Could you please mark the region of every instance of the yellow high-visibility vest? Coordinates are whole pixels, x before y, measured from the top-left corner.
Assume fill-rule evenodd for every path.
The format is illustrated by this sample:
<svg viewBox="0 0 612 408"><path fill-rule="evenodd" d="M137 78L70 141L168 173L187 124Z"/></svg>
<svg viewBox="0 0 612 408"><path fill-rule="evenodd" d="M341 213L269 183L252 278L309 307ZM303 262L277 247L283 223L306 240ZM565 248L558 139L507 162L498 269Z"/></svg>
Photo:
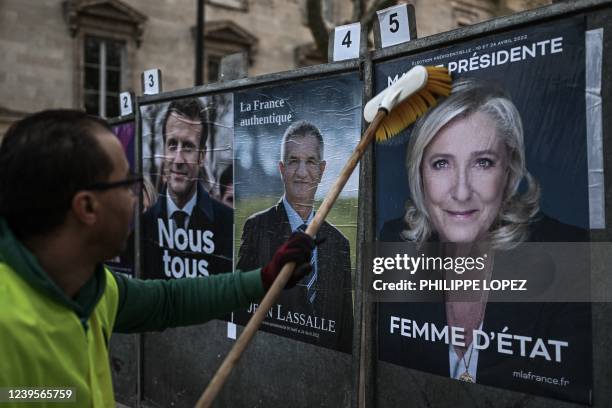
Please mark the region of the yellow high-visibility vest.
<svg viewBox="0 0 612 408"><path fill-rule="evenodd" d="M88 320L83 323L76 313L30 285L7 264L0 262L0 387L73 388L76 394L76 402L66 403L70 407L115 407L108 351L109 343L118 307L118 285L111 273L105 269L105 290ZM24 408L29 407L58 407L57 402L22 403L0 403L2 407Z"/></svg>

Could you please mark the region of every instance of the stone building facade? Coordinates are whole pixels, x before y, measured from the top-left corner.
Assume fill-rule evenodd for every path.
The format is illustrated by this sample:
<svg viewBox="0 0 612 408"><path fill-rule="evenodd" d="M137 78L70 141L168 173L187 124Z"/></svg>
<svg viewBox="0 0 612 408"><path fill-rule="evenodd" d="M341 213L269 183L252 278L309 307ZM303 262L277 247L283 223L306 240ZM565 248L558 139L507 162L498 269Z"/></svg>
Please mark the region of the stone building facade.
<svg viewBox="0 0 612 408"><path fill-rule="evenodd" d="M0 64L0 137L12 122L26 114L43 109L65 107L82 108L109 117L117 114L117 91L131 90L139 95L141 71L151 68L160 68L163 74L163 89L167 91L194 86L196 0L3 0L0 4L0 47L3 55ZM206 0L204 37L205 41L204 77L211 80L216 78L220 60L225 55L245 50L248 54L250 76L293 69L302 65L324 62L316 54L305 14L306 0ZM548 0L409 0L415 6L418 35L422 37L499 16L547 4ZM353 4L352 0L322 0L324 16L334 25L350 23Z"/></svg>

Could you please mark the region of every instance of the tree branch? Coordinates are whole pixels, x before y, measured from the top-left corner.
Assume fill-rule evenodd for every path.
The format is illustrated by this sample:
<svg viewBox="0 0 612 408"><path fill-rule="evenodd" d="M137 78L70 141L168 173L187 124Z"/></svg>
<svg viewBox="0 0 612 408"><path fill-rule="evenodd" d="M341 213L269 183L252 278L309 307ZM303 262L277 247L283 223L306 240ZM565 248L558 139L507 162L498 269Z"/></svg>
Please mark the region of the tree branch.
<svg viewBox="0 0 612 408"><path fill-rule="evenodd" d="M375 0L371 7L366 11L362 14L360 21L362 25L368 28L368 33L372 28L372 23L376 15L376 11L382 9L393 6L393 5L397 4L397 0Z"/></svg>
<svg viewBox="0 0 612 408"><path fill-rule="evenodd" d="M352 0L353 4L353 12L352 16L351 21L356 21L360 20L361 16L362 16L365 5L366 0Z"/></svg>
<svg viewBox="0 0 612 408"><path fill-rule="evenodd" d="M333 27L324 18L322 10L322 0L307 0L306 4L307 22L317 47L322 56L327 56L328 51L329 33Z"/></svg>
<svg viewBox="0 0 612 408"><path fill-rule="evenodd" d="M333 27L331 23L325 20L323 13L323 0L306 0L306 7L307 23L312 35L317 48L321 55L326 56L328 52L329 34ZM369 8L366 8L368 0L351 0L353 4L353 12L352 21L360 21L363 27L367 27L369 33L374 25L372 23L376 15L377 10L383 9L397 4L397 0L374 0Z"/></svg>

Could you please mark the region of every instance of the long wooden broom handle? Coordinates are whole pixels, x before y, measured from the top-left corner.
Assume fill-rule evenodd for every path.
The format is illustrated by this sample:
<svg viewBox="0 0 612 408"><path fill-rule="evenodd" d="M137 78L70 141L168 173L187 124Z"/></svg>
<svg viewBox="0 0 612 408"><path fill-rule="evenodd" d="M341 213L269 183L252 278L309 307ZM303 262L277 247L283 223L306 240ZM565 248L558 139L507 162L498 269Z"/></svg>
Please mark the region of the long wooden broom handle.
<svg viewBox="0 0 612 408"><path fill-rule="evenodd" d="M285 264L264 297L255 313L250 319L243 332L226 357L197 403L195 408L209 408L224 384L227 378L263 321L268 311L272 306L286 285L295 267L295 262ZM348 161L343 168L339 176L325 198L305 232L312 237L316 235L339 195L367 148L374 138L382 119L386 116L386 112L379 111L367 129Z"/></svg>

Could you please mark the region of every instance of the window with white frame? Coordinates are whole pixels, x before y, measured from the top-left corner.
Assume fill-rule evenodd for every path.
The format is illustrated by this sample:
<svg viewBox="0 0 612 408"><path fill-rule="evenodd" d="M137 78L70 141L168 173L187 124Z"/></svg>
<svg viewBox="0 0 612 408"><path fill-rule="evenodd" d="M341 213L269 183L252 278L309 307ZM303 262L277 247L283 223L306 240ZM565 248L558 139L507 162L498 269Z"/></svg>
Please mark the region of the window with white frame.
<svg viewBox="0 0 612 408"><path fill-rule="evenodd" d="M136 49L140 46L147 17L122 0L63 0L62 5L70 35L74 38L74 47L73 60L74 64L73 81L73 90L74 106L84 108L89 113L109 118L119 116L118 96L121 91L133 91L137 84L133 82L135 77L133 71L135 61Z"/></svg>
<svg viewBox="0 0 612 408"><path fill-rule="evenodd" d="M125 47L124 42L90 36L86 36L84 43L84 102L85 108L88 113L105 117L114 117L119 115L118 97L122 87L122 74L125 61L124 53Z"/></svg>
<svg viewBox="0 0 612 408"><path fill-rule="evenodd" d="M227 20L222 20L218 21L207 21L204 28L205 44L204 69L204 73L207 83L216 82L218 79L222 57L236 53L246 52L250 64L256 51L258 40L256 37L234 22ZM195 34L195 26L193 29Z"/></svg>

